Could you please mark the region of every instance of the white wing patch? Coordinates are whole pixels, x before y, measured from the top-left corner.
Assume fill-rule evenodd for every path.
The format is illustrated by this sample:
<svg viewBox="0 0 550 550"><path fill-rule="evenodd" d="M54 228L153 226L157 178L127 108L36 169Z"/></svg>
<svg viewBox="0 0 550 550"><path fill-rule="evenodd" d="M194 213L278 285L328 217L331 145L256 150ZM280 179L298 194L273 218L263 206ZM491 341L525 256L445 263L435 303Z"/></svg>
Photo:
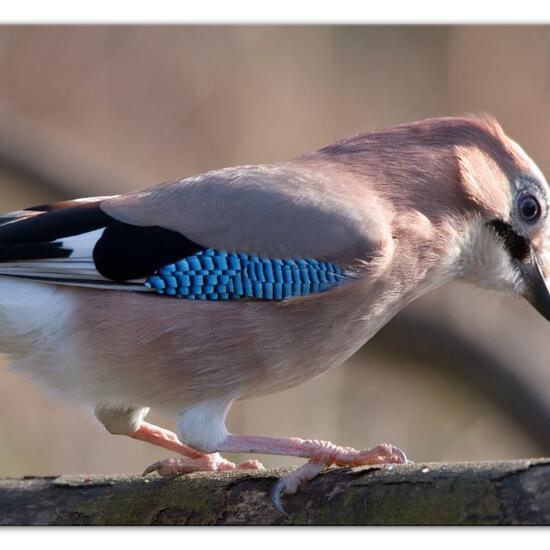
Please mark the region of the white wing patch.
<svg viewBox="0 0 550 550"><path fill-rule="evenodd" d="M72 252L65 258L50 258L46 259L9 261L0 263L0 275L19 278L37 280L48 283L95 288L105 288L125 290L151 291L144 286L145 279L137 279L120 284L105 278L97 271L93 258L93 252L95 245L102 235L104 228L86 233L53 241L55 243L59 243L59 247Z"/></svg>

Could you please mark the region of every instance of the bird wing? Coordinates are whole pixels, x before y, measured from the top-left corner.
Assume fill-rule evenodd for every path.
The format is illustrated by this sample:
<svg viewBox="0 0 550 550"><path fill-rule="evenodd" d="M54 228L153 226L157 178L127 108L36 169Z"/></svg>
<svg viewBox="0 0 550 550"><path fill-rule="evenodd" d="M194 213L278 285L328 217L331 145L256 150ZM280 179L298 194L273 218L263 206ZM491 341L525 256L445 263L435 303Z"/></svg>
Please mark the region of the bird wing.
<svg viewBox="0 0 550 550"><path fill-rule="evenodd" d="M196 298L218 299L240 297L279 299L325 290L345 279L345 267L358 251L376 253L388 231L352 193L353 189L340 177L315 174L311 170L284 165L244 167L221 170L125 195L84 199L46 205L0 216L0 275L38 280L57 284L146 291Z"/></svg>
<svg viewBox="0 0 550 550"><path fill-rule="evenodd" d="M104 201L101 206L106 213L124 222L139 225L158 225L178 232L195 242L207 247L277 257L309 257L335 258L353 250L378 249L388 236L388 225L384 218L385 213L366 188L351 175L328 169L311 169L298 163L272 165L246 166L218 170L172 183L163 184L144 191L120 196Z"/></svg>

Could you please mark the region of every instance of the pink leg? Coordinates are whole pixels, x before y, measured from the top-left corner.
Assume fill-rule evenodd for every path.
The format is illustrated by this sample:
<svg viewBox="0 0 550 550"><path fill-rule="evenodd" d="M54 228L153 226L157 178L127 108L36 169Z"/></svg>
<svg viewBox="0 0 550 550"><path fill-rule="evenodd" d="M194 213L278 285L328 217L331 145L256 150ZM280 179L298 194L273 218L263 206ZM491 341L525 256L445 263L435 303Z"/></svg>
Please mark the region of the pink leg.
<svg viewBox="0 0 550 550"><path fill-rule="evenodd" d="M396 447L387 444L379 445L371 449L357 450L350 447L342 447L326 441L312 440L304 440L297 438L273 438L257 436L240 436L230 435L218 450L228 452L273 454L309 458L306 464L282 478L274 485L272 492L272 499L275 506L281 513L285 513L281 505L280 499L282 494L294 494L301 485L317 476L320 472L331 465L342 466L353 466L396 463L401 464L408 462L405 453Z"/></svg>
<svg viewBox="0 0 550 550"><path fill-rule="evenodd" d="M159 446L182 455L185 458L174 458L156 462L145 470L144 475L155 471L162 475L171 475L181 473L187 473L195 471L219 471L241 469L262 469L263 467L258 461L252 460L244 462L238 465L225 459L218 453L203 453L181 443L174 433L143 421L139 429L129 437Z"/></svg>

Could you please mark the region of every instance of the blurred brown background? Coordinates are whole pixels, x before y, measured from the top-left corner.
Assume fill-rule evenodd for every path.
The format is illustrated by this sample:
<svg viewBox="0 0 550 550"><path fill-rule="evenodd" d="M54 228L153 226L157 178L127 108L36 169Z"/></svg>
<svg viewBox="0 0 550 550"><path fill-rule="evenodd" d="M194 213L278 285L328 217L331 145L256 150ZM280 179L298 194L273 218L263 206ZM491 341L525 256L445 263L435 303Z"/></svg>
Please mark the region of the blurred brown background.
<svg viewBox="0 0 550 550"><path fill-rule="evenodd" d="M422 118L483 110L495 115L510 135L522 144L546 173L550 173L550 27L339 26L335 27L202 26L0 27L0 211L7 211L54 199L123 192L225 166L283 160L355 133ZM346 365L298 388L265 398L238 403L229 416L229 428L237 433L324 438L362 448L386 441L401 446L415 461L480 460L550 454L550 366L547 360L550 326L526 305L456 284L436 291L413 304ZM83 411L55 401L0 362L0 475L46 474L80 472L137 472L166 453L133 440L110 435ZM297 463L283 458L265 458L266 465ZM150 418L172 428L175 421L151 414Z"/></svg>

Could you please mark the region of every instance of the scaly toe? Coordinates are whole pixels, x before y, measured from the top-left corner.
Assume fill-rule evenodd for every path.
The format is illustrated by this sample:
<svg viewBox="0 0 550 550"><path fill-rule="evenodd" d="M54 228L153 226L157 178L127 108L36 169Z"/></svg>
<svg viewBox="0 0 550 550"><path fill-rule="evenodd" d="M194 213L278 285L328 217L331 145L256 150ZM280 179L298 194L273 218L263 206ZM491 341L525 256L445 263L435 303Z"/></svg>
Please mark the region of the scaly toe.
<svg viewBox="0 0 550 550"><path fill-rule="evenodd" d="M283 494L290 495L295 494L302 485L318 476L320 472L324 470L327 466L327 461L324 459L325 455L317 455L301 467L291 472L277 481L273 487L271 493L271 498L275 508L281 513L288 516L281 504L281 498ZM330 457L327 455L326 459L330 462Z"/></svg>
<svg viewBox="0 0 550 550"><path fill-rule="evenodd" d="M370 449L358 452L356 456L350 461L350 465L355 466L370 465L393 464L404 464L408 462L407 458L404 452L395 446L387 444L382 444ZM344 465L339 462L338 465Z"/></svg>
<svg viewBox="0 0 550 550"><path fill-rule="evenodd" d="M236 468L240 470L241 469L257 470L261 471L266 469L265 468L262 463L256 460L248 460L246 461L241 463L236 466Z"/></svg>
<svg viewBox="0 0 550 550"><path fill-rule="evenodd" d="M158 473L161 476L168 476L194 472L199 471L233 471L239 469L254 470L264 470L263 464L256 460L248 460L238 465L224 458L218 453L210 453L192 459L184 457L180 458L170 458L158 461L146 468L143 474L144 476L154 472Z"/></svg>
<svg viewBox="0 0 550 550"><path fill-rule="evenodd" d="M238 468L234 463L227 460L217 453L208 454L192 459L184 457L180 458L170 458L158 461L151 465L144 471L143 476L155 472L162 476L168 476L201 471L231 471Z"/></svg>
<svg viewBox="0 0 550 550"><path fill-rule="evenodd" d="M228 471L236 469L236 465L222 457L219 453L210 453L196 460L197 464L196 470L205 471Z"/></svg>

